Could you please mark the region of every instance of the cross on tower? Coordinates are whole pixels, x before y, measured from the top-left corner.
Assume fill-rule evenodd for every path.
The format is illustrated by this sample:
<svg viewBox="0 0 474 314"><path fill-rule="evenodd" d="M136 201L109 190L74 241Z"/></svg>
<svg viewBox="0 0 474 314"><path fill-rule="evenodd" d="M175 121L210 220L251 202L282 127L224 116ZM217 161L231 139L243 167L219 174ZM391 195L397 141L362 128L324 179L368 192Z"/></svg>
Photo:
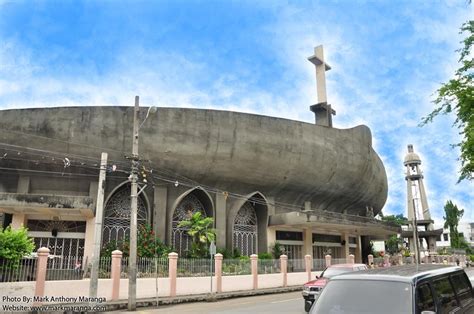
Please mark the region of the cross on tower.
<svg viewBox="0 0 474 314"><path fill-rule="evenodd" d="M323 50L323 46L321 45L314 48L314 55L309 57L308 56L308 60L315 65L316 69L317 93L317 97L318 103L314 105L310 106L310 110L315 113L316 124L325 126L332 127L332 115L335 115L336 113L327 102L326 86L325 71L332 69L324 60Z"/></svg>

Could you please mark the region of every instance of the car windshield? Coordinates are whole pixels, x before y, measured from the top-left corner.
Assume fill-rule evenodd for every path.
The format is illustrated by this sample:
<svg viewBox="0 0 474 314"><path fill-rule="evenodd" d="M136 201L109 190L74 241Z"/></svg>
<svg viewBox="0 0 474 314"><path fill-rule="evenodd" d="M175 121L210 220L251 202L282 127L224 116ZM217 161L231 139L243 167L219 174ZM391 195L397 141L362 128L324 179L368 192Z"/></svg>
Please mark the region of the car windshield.
<svg viewBox="0 0 474 314"><path fill-rule="evenodd" d="M410 284L401 282L372 280L333 280L328 283L314 305L311 310L311 314L377 314L381 313L390 314L397 314L412 313L411 306L412 292Z"/></svg>
<svg viewBox="0 0 474 314"><path fill-rule="evenodd" d="M321 277L327 278L331 278L336 275L353 271L352 267L329 267L331 268L327 268L321 275Z"/></svg>

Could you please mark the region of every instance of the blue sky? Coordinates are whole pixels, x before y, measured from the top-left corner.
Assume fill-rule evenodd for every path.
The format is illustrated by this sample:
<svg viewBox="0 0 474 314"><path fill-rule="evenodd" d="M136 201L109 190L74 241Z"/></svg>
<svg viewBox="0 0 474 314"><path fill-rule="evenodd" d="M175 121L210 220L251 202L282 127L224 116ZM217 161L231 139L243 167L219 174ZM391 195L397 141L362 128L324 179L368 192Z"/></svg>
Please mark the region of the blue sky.
<svg viewBox="0 0 474 314"><path fill-rule="evenodd" d="M463 1L128 1L18 1L0 0L0 109L84 105L132 105L135 94L140 96L142 105L223 109L255 113L312 122L314 118L308 107L316 102L314 67L307 60L316 45L323 44L326 58L333 69L327 73L328 99L338 113L334 118L334 127L347 128L364 123L372 129L374 147L384 161L389 180L389 196L384 210L385 214L406 214L406 192L403 163L407 144L412 144L422 159L429 204L435 221L441 223L445 201L450 199L465 210L464 221L473 221L474 184L466 182L456 184L459 169L458 152L449 145L459 141L458 131L452 127L453 117L443 116L423 128L418 127L421 118L431 112L434 93L441 83L451 78L457 66L457 53L462 36L458 34L461 24L473 16L473 6Z"/></svg>

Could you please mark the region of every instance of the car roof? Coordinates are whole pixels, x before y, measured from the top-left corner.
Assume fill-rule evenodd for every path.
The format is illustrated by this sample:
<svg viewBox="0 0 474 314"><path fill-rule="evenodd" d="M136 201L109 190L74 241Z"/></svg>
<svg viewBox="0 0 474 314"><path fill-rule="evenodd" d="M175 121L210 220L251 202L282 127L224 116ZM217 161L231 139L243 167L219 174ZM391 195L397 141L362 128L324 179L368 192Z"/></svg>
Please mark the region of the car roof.
<svg viewBox="0 0 474 314"><path fill-rule="evenodd" d="M350 268L363 266L367 266L364 264L333 264L335 265L331 265L327 268L337 268L339 267Z"/></svg>
<svg viewBox="0 0 474 314"><path fill-rule="evenodd" d="M372 269L363 272L359 272L337 275L333 280L355 279L360 280L377 280L394 281L409 282L411 283L422 279L436 276L458 271L462 271L462 267L457 267L441 265L424 264L426 265L411 265L395 266L382 268Z"/></svg>

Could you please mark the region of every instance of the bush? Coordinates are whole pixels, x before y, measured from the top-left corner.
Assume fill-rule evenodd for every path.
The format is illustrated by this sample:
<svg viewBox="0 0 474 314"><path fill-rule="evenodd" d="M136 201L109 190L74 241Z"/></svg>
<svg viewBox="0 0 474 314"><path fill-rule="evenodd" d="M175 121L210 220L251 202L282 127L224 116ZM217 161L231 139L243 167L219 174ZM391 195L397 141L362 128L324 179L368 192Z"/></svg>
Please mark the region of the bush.
<svg viewBox="0 0 474 314"><path fill-rule="evenodd" d="M32 253L35 247L33 239L28 237L26 228L22 227L18 229L14 230L9 226L4 229L0 228L0 259L8 260L16 263L20 261L23 257Z"/></svg>
<svg viewBox="0 0 474 314"><path fill-rule="evenodd" d="M269 253L263 252L265 253L259 253L258 255L258 259L265 260L267 260L272 259L272 255L273 254Z"/></svg>

